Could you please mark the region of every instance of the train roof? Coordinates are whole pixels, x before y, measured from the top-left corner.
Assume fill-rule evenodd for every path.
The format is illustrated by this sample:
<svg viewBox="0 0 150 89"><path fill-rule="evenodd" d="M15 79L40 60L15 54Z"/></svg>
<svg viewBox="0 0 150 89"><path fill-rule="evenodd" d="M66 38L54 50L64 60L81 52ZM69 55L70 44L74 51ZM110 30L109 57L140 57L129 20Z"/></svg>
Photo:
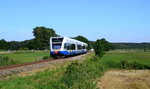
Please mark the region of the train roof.
<svg viewBox="0 0 150 89"><path fill-rule="evenodd" d="M76 42L78 42L84 45L87 45L87 43L77 40L72 38L66 37L50 37L53 38L64 38L64 39Z"/></svg>

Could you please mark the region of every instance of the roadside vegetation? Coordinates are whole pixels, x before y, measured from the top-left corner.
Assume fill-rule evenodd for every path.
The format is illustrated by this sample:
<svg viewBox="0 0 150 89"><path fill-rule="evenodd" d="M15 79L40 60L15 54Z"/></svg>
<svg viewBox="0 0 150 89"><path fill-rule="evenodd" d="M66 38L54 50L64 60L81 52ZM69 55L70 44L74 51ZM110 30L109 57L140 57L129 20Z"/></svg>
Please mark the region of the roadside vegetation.
<svg viewBox="0 0 150 89"><path fill-rule="evenodd" d="M16 64L16 62L8 57L4 57L0 56L0 67L3 66L12 65Z"/></svg>

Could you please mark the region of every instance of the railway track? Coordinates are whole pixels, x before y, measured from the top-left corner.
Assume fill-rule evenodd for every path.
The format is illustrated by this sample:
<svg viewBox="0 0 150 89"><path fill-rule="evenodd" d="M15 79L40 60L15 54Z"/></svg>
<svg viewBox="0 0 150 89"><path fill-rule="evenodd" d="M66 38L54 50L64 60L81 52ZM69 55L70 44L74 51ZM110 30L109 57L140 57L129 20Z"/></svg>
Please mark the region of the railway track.
<svg viewBox="0 0 150 89"><path fill-rule="evenodd" d="M54 60L43 60L41 61L37 61L25 63L21 64L17 64L8 66L0 67L0 70L12 68L24 66L29 65L41 63L53 61L56 61ZM58 60L63 60L61 59L55 59Z"/></svg>
<svg viewBox="0 0 150 89"><path fill-rule="evenodd" d="M62 64L66 62L67 61L76 60L80 60L85 59L83 58L91 53L86 53L88 54L84 54L76 56L65 58L56 59L52 60L46 60L33 62L21 64L12 65L10 66L0 67L0 80L5 79L3 77L8 75L9 76L15 74L19 74L17 73L31 71L41 68L44 68L54 64Z"/></svg>

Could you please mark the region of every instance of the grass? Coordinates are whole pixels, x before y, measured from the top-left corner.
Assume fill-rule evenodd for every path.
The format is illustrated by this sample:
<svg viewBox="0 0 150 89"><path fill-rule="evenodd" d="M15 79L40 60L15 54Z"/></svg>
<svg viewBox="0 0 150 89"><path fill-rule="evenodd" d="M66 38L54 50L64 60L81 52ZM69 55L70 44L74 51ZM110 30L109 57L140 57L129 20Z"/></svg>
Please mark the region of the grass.
<svg viewBox="0 0 150 89"><path fill-rule="evenodd" d="M39 72L35 75L29 76L18 78L17 77L12 79L6 80L0 82L0 89L61 89L59 88L64 89L65 86L61 85L61 84L58 80L60 79L62 68L59 69L51 70L46 70L42 72Z"/></svg>
<svg viewBox="0 0 150 89"><path fill-rule="evenodd" d="M36 61L38 59L39 59L44 56L49 56L49 51L34 51L36 52L28 51L16 51L16 52L1 54L0 55L1 56L6 57L6 56L10 58L18 63L22 63Z"/></svg>
<svg viewBox="0 0 150 89"><path fill-rule="evenodd" d="M103 75L105 71L113 69L136 69L140 69L142 65L143 66L147 65L149 67L145 67L142 69L150 68L150 52L137 51L133 51L125 50L126 51L118 50L114 50L116 51L111 51L107 52L100 60L99 58L95 56L91 58L92 57L87 57L85 61L81 62L82 61L74 61L66 67L62 65L60 68L53 70L48 69L44 71L39 72L36 74L31 76L27 76L18 78L17 76L8 80L4 80L0 82L0 88L3 89L21 89L19 88L25 89L29 88L29 89L33 88L31 89L96 89L96 83L95 79L98 78ZM87 56L91 56L93 55L89 55Z"/></svg>
<svg viewBox="0 0 150 89"><path fill-rule="evenodd" d="M146 52L139 50L133 50L135 51L131 50L123 50L125 51L119 50L121 51L116 50L114 51L110 51L105 54L101 59L101 60L104 64L111 63L113 66L113 64L117 64L121 62L124 62L138 64L148 66L150 66L150 52Z"/></svg>

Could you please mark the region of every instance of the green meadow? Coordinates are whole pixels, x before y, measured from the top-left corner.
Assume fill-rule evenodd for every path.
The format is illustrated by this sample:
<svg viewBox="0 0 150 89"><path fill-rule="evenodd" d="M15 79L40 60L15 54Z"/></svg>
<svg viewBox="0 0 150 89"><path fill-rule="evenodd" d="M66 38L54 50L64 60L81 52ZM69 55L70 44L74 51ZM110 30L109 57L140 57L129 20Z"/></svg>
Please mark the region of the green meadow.
<svg viewBox="0 0 150 89"><path fill-rule="evenodd" d="M122 61L125 61L130 63L133 62L143 65L150 65L150 51L145 52L142 50L114 50L112 51L106 52L106 53L101 59L102 62L106 63L107 62L118 63Z"/></svg>
<svg viewBox="0 0 150 89"><path fill-rule="evenodd" d="M0 54L0 56L4 57L8 57L14 61L18 63L16 64L20 63L31 62L38 60L39 60L43 57L45 56L49 56L49 54L50 56L49 51L15 51L17 52L7 53Z"/></svg>

